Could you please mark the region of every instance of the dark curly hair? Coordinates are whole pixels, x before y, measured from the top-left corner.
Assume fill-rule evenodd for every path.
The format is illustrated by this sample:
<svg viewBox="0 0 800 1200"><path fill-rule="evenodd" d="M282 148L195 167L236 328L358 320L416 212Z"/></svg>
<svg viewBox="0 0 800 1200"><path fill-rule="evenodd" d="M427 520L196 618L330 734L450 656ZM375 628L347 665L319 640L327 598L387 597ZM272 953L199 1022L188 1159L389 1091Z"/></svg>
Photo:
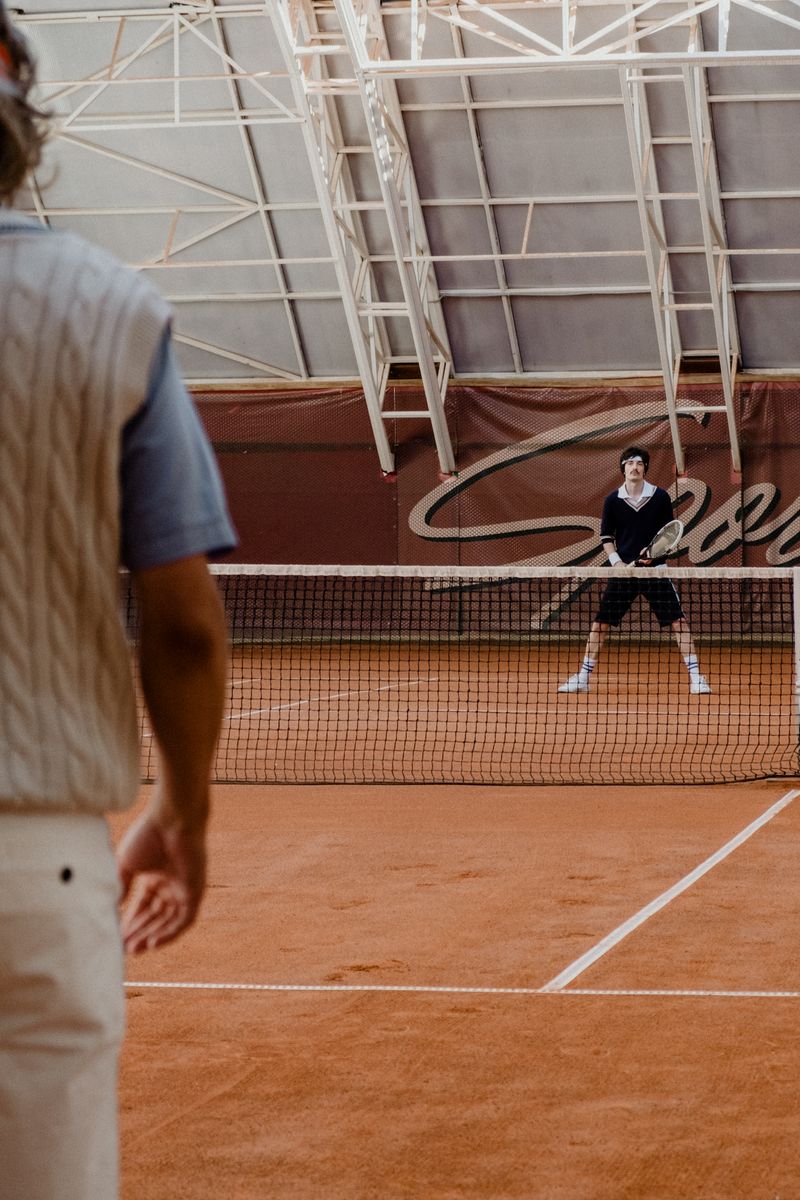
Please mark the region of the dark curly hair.
<svg viewBox="0 0 800 1200"><path fill-rule="evenodd" d="M23 183L26 177L40 162L43 144L47 136L46 115L29 101L29 93L35 82L35 64L25 39L12 25L4 3L0 0L0 202L10 199Z"/></svg>
<svg viewBox="0 0 800 1200"><path fill-rule="evenodd" d="M623 474L625 473L625 462L631 458L638 457L642 459L644 466L644 472L646 475L649 467L650 458L649 453L645 450L637 446L632 446L625 449L620 456L620 469Z"/></svg>

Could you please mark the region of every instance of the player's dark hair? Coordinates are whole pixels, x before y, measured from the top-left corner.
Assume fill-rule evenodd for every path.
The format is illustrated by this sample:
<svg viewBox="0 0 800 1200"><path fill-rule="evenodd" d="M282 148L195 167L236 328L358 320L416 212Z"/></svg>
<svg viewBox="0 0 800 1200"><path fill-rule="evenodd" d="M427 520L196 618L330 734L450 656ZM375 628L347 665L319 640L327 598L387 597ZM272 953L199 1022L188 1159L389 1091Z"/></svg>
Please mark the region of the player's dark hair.
<svg viewBox="0 0 800 1200"><path fill-rule="evenodd" d="M620 469L624 476L624 465L627 459L636 457L640 457L644 464L644 474L648 472L650 457L647 451L637 446L632 446L625 449L620 456Z"/></svg>
<svg viewBox="0 0 800 1200"><path fill-rule="evenodd" d="M0 0L0 202L10 199L19 188L27 176L40 162L43 143L47 135L44 114L29 101L29 93L35 82L35 64L25 39L12 25L5 4Z"/></svg>

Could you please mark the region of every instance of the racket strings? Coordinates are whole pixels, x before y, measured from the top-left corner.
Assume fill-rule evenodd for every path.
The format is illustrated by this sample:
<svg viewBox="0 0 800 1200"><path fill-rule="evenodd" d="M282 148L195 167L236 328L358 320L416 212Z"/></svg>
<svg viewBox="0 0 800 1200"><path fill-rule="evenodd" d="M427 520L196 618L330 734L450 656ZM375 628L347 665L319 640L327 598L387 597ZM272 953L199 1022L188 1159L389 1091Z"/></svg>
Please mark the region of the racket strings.
<svg viewBox="0 0 800 1200"><path fill-rule="evenodd" d="M643 557L654 558L659 558L667 555L676 548L682 537L684 530L683 523L677 519L667 523L655 536L643 553Z"/></svg>

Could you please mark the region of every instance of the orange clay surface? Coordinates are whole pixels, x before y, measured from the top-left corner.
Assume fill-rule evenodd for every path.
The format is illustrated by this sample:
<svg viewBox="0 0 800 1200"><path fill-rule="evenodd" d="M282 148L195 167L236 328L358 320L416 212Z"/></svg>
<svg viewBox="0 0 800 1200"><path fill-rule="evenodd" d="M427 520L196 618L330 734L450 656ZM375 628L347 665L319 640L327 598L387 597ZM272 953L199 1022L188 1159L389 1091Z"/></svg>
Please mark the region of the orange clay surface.
<svg viewBox="0 0 800 1200"><path fill-rule="evenodd" d="M686 670L672 638L646 645L612 642L600 660L589 694L562 694L556 689L579 667L582 645L567 643L532 648L526 642L419 645L415 643L259 647L234 651L228 703L216 764L216 778L224 782L552 784L655 782L693 784L797 774L798 761L791 644L704 646L701 660L713 687L712 695L690 695ZM145 727L142 777L153 777L155 757L152 735Z"/></svg>
<svg viewBox="0 0 800 1200"><path fill-rule="evenodd" d="M212 828L210 886L199 924L172 947L128 961L128 1033L121 1082L124 1200L794 1200L800 1196L800 963L799 798L556 993L538 990L716 852L791 790L795 780L700 788L298 787L218 787Z"/></svg>

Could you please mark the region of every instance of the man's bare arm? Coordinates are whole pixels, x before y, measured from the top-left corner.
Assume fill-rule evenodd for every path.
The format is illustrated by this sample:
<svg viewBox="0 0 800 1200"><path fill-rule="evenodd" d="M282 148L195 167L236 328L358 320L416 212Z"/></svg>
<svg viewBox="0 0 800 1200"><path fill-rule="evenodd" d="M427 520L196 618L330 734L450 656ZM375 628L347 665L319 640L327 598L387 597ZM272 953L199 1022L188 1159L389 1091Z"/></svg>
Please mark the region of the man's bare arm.
<svg viewBox="0 0 800 1200"><path fill-rule="evenodd" d="M133 953L169 942L190 925L196 916L205 886L205 835L209 811L211 766L223 712L226 666L226 635L224 614L218 591L202 555L161 567L135 572L132 577L140 614L140 668L145 701L159 750L160 776L147 810L128 831L117 853L124 894L129 897L122 925L125 949Z"/></svg>

